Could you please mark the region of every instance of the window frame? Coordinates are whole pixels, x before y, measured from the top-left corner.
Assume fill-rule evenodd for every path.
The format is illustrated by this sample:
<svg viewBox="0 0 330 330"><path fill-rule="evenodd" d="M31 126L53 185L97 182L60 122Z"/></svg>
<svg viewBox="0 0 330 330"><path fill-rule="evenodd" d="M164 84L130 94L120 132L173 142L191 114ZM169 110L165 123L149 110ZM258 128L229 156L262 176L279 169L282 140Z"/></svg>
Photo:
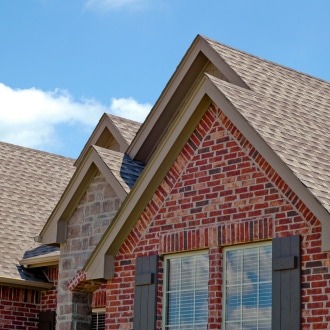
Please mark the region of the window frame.
<svg viewBox="0 0 330 330"><path fill-rule="evenodd" d="M205 255L208 257L208 277L210 273L210 266L209 249L205 250L200 250L178 253L165 255L164 258L164 269L163 286L162 290L163 294L161 295L163 296L162 303L162 329L164 330L169 329L166 324L167 320L167 306L168 300L167 302L168 294L167 295L168 287L168 280L169 272L167 264L167 261L171 259L177 259L186 257L191 256ZM208 286L207 292L208 300L208 307L209 305L209 284ZM209 277L208 278L208 282L209 281ZM208 310L209 312L209 307Z"/></svg>
<svg viewBox="0 0 330 330"><path fill-rule="evenodd" d="M227 301L226 303L227 295L227 283L226 285L227 279L227 251L240 250L252 248L266 246L270 246L272 249L272 243L271 239L266 241L249 243L227 246L223 247L222 251L223 259L223 268L222 275L223 273L222 284L222 291L223 295L222 304L222 329L226 330L226 317ZM271 260L270 269L271 274L272 272L272 262ZM271 259L272 261L272 257L271 255ZM271 283L272 285L272 281L271 279Z"/></svg>

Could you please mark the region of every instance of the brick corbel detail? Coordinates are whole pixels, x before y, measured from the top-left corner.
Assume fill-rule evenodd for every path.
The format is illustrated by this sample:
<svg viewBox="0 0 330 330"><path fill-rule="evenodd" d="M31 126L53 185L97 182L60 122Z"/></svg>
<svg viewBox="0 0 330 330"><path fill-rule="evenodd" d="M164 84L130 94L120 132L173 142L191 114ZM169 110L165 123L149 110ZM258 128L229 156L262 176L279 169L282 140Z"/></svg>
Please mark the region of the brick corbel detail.
<svg viewBox="0 0 330 330"><path fill-rule="evenodd" d="M263 217L265 218L249 219L238 222L225 222L209 227L203 227L175 232L171 232L160 235L160 254L164 254L181 252L208 248L253 242L271 239L273 236L273 219L270 217Z"/></svg>
<svg viewBox="0 0 330 330"><path fill-rule="evenodd" d="M100 280L87 280L87 274L84 270L80 270L67 285L70 291L75 292L91 292L89 293L96 291L103 283L104 285L104 281Z"/></svg>

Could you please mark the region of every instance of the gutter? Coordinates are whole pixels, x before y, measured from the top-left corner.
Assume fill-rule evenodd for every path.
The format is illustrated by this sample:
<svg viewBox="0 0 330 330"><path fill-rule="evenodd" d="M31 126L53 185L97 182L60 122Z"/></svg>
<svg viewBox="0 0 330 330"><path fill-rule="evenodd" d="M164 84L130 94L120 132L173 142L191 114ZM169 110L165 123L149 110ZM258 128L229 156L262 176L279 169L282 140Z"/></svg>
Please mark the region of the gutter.
<svg viewBox="0 0 330 330"><path fill-rule="evenodd" d="M9 286L13 286L23 288L27 288L41 290L48 290L52 288L53 288L54 284L52 283L46 283L42 282L30 281L19 279L14 279L10 278L0 277L0 285Z"/></svg>

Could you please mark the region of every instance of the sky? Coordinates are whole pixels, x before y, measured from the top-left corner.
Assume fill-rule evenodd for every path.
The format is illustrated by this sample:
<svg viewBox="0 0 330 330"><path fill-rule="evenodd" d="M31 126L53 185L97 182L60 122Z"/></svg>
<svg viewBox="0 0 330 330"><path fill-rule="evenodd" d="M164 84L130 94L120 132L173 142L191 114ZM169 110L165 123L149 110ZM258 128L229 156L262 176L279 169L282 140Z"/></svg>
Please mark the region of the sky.
<svg viewBox="0 0 330 330"><path fill-rule="evenodd" d="M228 45L325 80L330 81L330 0L282 0L272 1L262 0L8 0L0 2L0 141L45 151L76 159L104 112L142 122L159 96L197 34L203 35Z"/></svg>

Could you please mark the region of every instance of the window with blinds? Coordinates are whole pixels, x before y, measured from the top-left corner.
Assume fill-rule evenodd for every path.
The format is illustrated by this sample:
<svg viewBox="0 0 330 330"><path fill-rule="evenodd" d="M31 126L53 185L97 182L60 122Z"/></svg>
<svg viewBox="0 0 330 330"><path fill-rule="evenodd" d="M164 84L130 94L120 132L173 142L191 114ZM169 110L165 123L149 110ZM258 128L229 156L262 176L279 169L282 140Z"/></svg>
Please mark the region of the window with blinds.
<svg viewBox="0 0 330 330"><path fill-rule="evenodd" d="M177 330L182 329L189 330L198 329L200 330L207 329L208 315L208 290L209 268L209 263L208 252L197 254L170 256L165 259L165 277L166 275L165 288L166 300L164 314L165 323L163 328Z"/></svg>
<svg viewBox="0 0 330 330"><path fill-rule="evenodd" d="M105 312L104 310L96 311L98 310L93 310L92 315L92 325L91 329L94 330L104 330L105 328Z"/></svg>
<svg viewBox="0 0 330 330"><path fill-rule="evenodd" d="M224 290L225 298L224 321L226 330L233 329L247 329L262 330L271 329L272 282L272 248L271 244L262 244L258 245L247 245L239 247L224 249L225 278L225 286Z"/></svg>

